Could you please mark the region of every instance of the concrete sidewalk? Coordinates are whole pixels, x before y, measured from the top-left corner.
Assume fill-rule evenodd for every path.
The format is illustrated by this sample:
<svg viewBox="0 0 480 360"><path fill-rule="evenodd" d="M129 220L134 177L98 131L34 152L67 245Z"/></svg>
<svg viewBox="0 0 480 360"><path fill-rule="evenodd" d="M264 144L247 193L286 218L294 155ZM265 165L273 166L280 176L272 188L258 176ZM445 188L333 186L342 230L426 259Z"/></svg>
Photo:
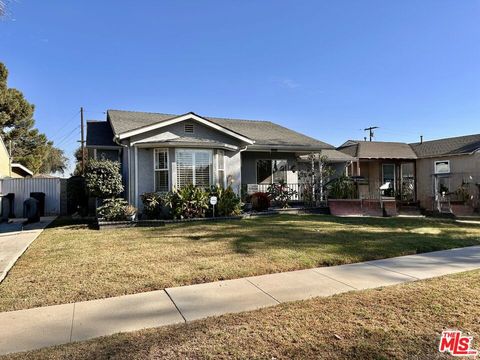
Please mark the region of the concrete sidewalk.
<svg viewBox="0 0 480 360"><path fill-rule="evenodd" d="M470 247L353 264L273 274L188 286L112 298L9 312L0 313L0 354L23 351L88 339L111 334L185 322L221 314L246 311L274 305L287 301L300 300L318 296L326 296L354 290L373 288L407 282L476 269L480 268L480 246Z"/></svg>
<svg viewBox="0 0 480 360"><path fill-rule="evenodd" d="M6 224L7 223L1 224L2 230L0 234L0 284L6 276L8 272L18 259L26 250L30 245L39 235L56 217L42 217L41 221L23 226L21 219L12 223Z"/></svg>

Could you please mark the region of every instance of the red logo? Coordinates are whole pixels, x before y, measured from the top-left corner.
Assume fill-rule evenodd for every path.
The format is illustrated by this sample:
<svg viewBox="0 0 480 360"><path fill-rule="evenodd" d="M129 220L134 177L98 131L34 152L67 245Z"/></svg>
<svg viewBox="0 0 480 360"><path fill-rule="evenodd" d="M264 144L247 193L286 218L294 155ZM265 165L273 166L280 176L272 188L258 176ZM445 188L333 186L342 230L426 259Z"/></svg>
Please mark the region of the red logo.
<svg viewBox="0 0 480 360"><path fill-rule="evenodd" d="M476 356L478 353L478 351L471 348L473 337L471 336L462 336L461 331L455 330L448 330L442 332L439 347L439 351L443 353L447 352L454 356Z"/></svg>

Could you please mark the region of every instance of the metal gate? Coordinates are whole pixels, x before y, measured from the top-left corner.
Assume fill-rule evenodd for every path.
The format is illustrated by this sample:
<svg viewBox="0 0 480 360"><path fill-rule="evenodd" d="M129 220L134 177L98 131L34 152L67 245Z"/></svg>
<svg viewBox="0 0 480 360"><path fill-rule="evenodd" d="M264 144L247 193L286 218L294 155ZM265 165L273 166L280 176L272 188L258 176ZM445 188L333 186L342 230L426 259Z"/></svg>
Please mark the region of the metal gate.
<svg viewBox="0 0 480 360"><path fill-rule="evenodd" d="M35 192L41 192L45 193L45 216L59 215L61 208L61 178L21 178L19 179L4 179L0 180L0 193L4 195L11 193L15 193L14 211L17 218L23 217L23 204L24 200L30 197L30 193Z"/></svg>

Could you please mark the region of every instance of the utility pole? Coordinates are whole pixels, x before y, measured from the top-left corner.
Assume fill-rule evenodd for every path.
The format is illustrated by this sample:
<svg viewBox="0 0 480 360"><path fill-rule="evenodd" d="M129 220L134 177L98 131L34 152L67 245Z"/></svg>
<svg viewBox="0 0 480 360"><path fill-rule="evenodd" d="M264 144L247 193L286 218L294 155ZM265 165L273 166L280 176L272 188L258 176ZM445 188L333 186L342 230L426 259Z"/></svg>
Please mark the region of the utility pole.
<svg viewBox="0 0 480 360"><path fill-rule="evenodd" d="M373 136L374 138L374 134L373 130L379 128L378 126L372 126L374 127L369 127L364 129L364 131L369 131L369 140L371 143Z"/></svg>
<svg viewBox="0 0 480 360"><path fill-rule="evenodd" d="M81 128L81 149L82 157L81 161L82 175L84 175L85 167L85 148L84 129L84 111L83 107L80 108Z"/></svg>

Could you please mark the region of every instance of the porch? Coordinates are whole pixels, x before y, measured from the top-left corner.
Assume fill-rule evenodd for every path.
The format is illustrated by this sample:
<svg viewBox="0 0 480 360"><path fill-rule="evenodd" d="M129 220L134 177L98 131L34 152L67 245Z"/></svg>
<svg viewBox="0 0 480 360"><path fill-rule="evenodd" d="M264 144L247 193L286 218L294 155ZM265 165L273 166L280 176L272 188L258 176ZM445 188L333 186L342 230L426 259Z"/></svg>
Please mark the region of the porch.
<svg viewBox="0 0 480 360"><path fill-rule="evenodd" d="M241 193L244 198L256 192L268 192L270 186L281 182L293 192L290 202L302 202L307 201L322 202L326 200L327 194L325 190L327 184L334 179L346 174L346 168L355 158L334 150L325 149L317 152L248 152L242 153L242 180Z"/></svg>
<svg viewBox="0 0 480 360"><path fill-rule="evenodd" d="M347 170L347 175L353 179L357 187L359 199L392 199L407 203L413 203L417 201L416 190L416 171L415 160L395 159L360 159L351 163Z"/></svg>

